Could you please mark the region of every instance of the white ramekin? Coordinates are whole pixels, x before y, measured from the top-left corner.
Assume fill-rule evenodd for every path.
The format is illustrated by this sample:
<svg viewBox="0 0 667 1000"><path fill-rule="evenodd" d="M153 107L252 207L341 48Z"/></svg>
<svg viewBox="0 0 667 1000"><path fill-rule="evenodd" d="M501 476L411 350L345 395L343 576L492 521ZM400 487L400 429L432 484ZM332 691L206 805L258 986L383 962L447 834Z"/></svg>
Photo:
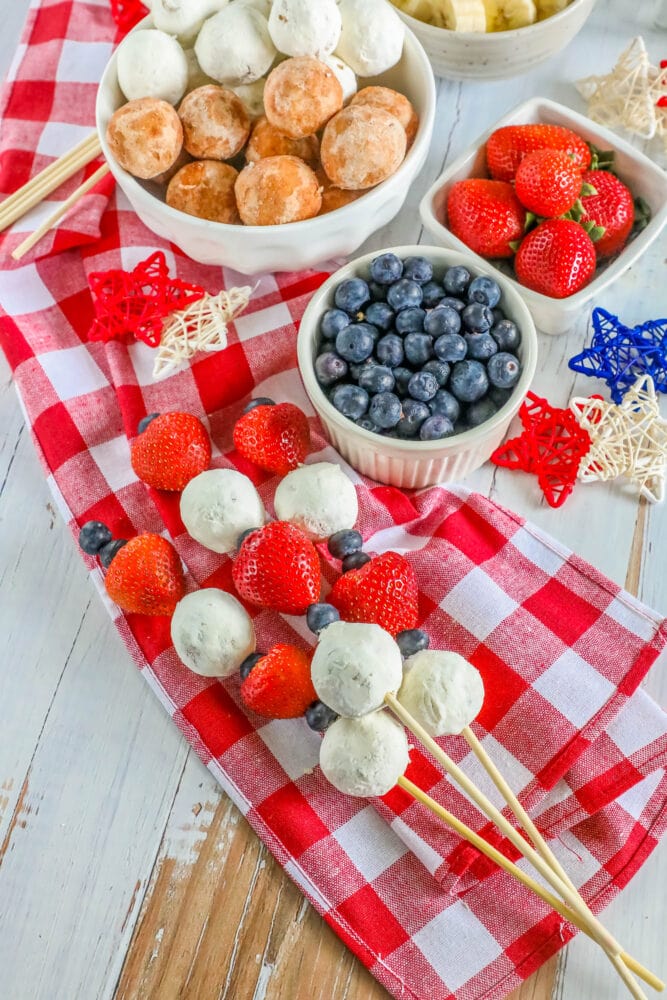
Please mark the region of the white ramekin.
<svg viewBox="0 0 667 1000"><path fill-rule="evenodd" d="M484 33L456 32L430 25L409 16L397 8L397 12L422 43L437 75L451 79L497 80L509 78L525 73L554 55L567 45L581 29L592 11L597 0L574 0L560 12L544 20L522 28L499 32Z"/></svg>
<svg viewBox="0 0 667 1000"><path fill-rule="evenodd" d="M609 130L572 110L547 99L533 98L515 108L489 129L464 153L443 172L423 198L420 207L421 217L425 227L439 244L473 254L446 226L446 204L448 192L454 183L465 178L487 176L484 147L491 133L506 125L543 122L565 126L599 148L615 152L615 171L636 197L641 196L651 207L652 217L648 226L614 259L600 270L595 278L579 292L564 299L556 299L528 289L496 268L492 270L497 280L502 276L525 300L540 331L555 335L568 332L584 310L590 310L592 300L633 265L662 231L667 221L667 174L647 157ZM475 263L490 265L473 253Z"/></svg>
<svg viewBox="0 0 667 1000"><path fill-rule="evenodd" d="M537 362L537 335L530 313L513 285L486 263L478 264L470 253L465 254L430 246L401 246L372 252L352 261L333 274L312 297L302 319L297 340L298 365L306 391L330 441L345 460L362 474L385 484L405 488L420 488L437 483L460 480L483 464L502 441L532 382ZM497 280L502 290L502 309L521 329L522 341L519 353L524 369L510 399L491 419L478 427L439 441L406 441L381 436L358 427L335 409L318 384L314 370L314 361L319 340L319 325L323 313L333 305L335 289L341 281L354 276L368 278L370 263L378 254L392 252L401 257L421 255L432 261L437 273L451 266L464 265L474 274L490 274Z"/></svg>
<svg viewBox="0 0 667 1000"><path fill-rule="evenodd" d="M117 79L117 54L110 58L99 86L96 105L96 123L103 152L114 177L142 222L154 233L172 242L191 258L205 264L227 266L244 274L297 270L352 253L370 236L398 214L416 177L424 166L433 131L436 101L435 83L431 66L422 46L410 31L406 31L402 60L388 72L372 80L373 84L382 84L401 91L410 99L420 117L420 125L414 142L403 163L392 177L351 204L328 214L298 223L269 227L232 226L200 219L170 208L163 200L163 193L157 185L141 182L122 169L111 154L106 137L108 123L114 111L124 103ZM146 17L136 28L151 27L152 20Z"/></svg>

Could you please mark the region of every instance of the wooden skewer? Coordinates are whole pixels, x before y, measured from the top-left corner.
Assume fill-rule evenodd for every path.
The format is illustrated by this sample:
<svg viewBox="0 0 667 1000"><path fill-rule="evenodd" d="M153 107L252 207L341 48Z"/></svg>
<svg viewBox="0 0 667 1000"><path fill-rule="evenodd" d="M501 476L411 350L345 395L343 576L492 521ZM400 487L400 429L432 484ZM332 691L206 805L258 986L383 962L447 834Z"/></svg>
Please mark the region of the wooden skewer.
<svg viewBox="0 0 667 1000"><path fill-rule="evenodd" d="M385 697L385 703L422 744L426 747L449 775L534 867L590 929L595 939L609 956L633 996L638 1000L645 996L622 962L617 960L622 953L622 948L600 921L589 912L577 894L568 887L484 794L440 747L419 723L405 709L393 694L389 693Z"/></svg>
<svg viewBox="0 0 667 1000"><path fill-rule="evenodd" d="M538 852L546 862L568 887L578 895L585 907L586 905L577 889L511 788L470 727L466 727L461 733L472 751L480 762L518 821L529 836ZM634 958L623 953L622 957L625 964L637 975L659 993L665 989L665 983L643 966Z"/></svg>
<svg viewBox="0 0 667 1000"><path fill-rule="evenodd" d="M43 200L80 169L100 155L101 149L97 135L94 133L70 151L51 164L3 202L0 206L0 232L15 222Z"/></svg>
<svg viewBox="0 0 667 1000"><path fill-rule="evenodd" d="M13 251L11 256L18 261L37 244L42 238L69 210L73 205L105 176L109 173L109 166L105 163L67 199L60 205L58 209Z"/></svg>
<svg viewBox="0 0 667 1000"><path fill-rule="evenodd" d="M572 912L555 896L543 887L475 832L409 780L403 776L398 779L397 784L411 796L421 803L458 834L518 881L533 892L566 920L576 926L594 940L597 940L588 923ZM633 996L638 999L646 996L630 975L624 963L627 957L623 952L618 956L613 956L612 961Z"/></svg>

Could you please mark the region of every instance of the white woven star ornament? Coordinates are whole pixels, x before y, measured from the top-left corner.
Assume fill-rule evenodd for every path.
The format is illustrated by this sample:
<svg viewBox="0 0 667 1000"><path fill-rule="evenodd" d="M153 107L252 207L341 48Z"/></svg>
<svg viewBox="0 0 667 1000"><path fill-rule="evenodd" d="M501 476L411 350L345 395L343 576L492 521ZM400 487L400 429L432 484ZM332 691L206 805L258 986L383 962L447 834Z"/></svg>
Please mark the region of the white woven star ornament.
<svg viewBox="0 0 667 1000"><path fill-rule="evenodd" d="M623 476L637 485L641 494L652 503L660 502L664 499L667 470L667 421L661 418L658 401L652 379L643 375L624 396L623 402L619 405L595 398L580 397L571 400L570 406L580 424L591 436L591 448L582 464L579 477L582 482L605 481Z"/></svg>
<svg viewBox="0 0 667 1000"><path fill-rule="evenodd" d="M252 291L249 285L222 291L216 295L207 294L192 304L185 310L172 313L166 320L154 363L153 378L157 380L164 378L183 365L199 351L210 352L224 349L227 345L227 325L247 307Z"/></svg>
<svg viewBox="0 0 667 1000"><path fill-rule="evenodd" d="M650 63L643 38L637 36L622 54L610 74L589 77L577 82L576 87L588 103L588 114L593 120L612 128L621 126L636 135L648 140L656 135L660 117L656 104L662 92L659 87L664 86L665 72L655 68Z"/></svg>

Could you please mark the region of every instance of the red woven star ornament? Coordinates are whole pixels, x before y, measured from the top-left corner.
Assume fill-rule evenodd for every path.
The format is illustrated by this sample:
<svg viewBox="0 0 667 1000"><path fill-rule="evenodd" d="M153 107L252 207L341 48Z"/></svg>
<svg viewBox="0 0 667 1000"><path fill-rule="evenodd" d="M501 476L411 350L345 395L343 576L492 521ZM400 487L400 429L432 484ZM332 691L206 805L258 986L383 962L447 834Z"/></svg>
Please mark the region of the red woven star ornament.
<svg viewBox="0 0 667 1000"><path fill-rule="evenodd" d="M111 0L111 11L113 19L122 31L129 31L142 19L148 14L148 9L138 0Z"/></svg>
<svg viewBox="0 0 667 1000"><path fill-rule="evenodd" d="M205 288L170 277L164 253L156 252L129 272L117 269L91 274L89 281L93 297L96 317L89 332L89 340L107 342L114 339L121 339L131 335L152 347L159 346L165 318L173 312L183 310L206 295Z"/></svg>
<svg viewBox="0 0 667 1000"><path fill-rule="evenodd" d="M560 507L572 492L581 462L591 447L591 439L587 431L583 430L571 410L553 407L544 399L529 392L519 412L520 419L524 429L523 433L500 446L491 456L491 461L498 466L521 470L536 475L541 489L549 505L554 508Z"/></svg>

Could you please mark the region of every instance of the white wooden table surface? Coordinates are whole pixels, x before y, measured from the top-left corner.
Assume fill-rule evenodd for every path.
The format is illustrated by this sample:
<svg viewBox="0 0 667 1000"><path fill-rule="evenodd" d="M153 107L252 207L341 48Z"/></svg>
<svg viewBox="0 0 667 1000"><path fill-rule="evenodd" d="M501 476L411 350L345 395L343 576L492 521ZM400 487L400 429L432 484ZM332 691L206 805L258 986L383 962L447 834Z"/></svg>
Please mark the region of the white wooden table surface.
<svg viewBox="0 0 667 1000"><path fill-rule="evenodd" d="M90 584L82 562L50 499L3 360L0 366L0 996L8 1000L104 1000L115 997L262 1000L364 1000L385 995L305 905L243 823L143 683ZM371 242L372 248L421 238L416 206L422 193L443 167L485 128L527 95L542 94L582 108L571 80L610 67L632 36L643 33L654 61L667 57L667 32L654 29L655 0L601 0L589 24L567 51L526 78L495 85L440 83L438 122L430 160L400 216ZM540 503L532 478L485 467L468 484L524 514L659 610L667 611L667 508L646 506L617 486L583 486L560 512ZM666 978L667 850L662 845L604 917L626 948ZM615 1000L626 995L601 953L581 937L518 993L525 1000ZM631 322L667 315L664 240L597 303ZM561 339L542 337L535 389L559 405L598 386L567 371L566 361L585 342L584 316L577 329ZM13 53L29 0L2 4L0 71L4 72ZM667 678L653 672L645 687L666 705ZM240 882L244 888L237 912L224 893Z"/></svg>

